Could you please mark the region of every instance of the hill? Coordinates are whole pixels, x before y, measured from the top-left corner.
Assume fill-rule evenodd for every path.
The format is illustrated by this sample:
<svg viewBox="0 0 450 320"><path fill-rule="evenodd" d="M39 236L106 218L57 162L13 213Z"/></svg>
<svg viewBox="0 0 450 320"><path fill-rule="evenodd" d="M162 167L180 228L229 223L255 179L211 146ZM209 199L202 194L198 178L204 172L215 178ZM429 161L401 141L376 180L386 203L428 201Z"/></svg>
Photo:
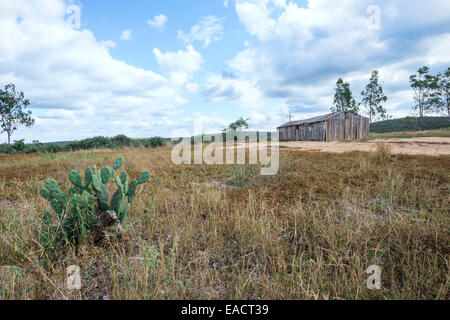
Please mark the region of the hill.
<svg viewBox="0 0 450 320"><path fill-rule="evenodd" d="M371 133L387 133L391 132L414 131L420 131L419 117L404 117L406 118L395 119L376 122L371 124ZM448 117L424 117L424 130L435 130L450 127L450 122Z"/></svg>

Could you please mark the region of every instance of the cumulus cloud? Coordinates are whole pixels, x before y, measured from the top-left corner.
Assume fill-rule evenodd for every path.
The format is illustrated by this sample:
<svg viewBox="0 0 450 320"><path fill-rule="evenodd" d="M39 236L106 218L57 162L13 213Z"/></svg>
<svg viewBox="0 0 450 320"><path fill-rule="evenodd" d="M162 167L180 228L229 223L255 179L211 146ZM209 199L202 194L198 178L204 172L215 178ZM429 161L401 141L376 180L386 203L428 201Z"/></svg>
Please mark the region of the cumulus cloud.
<svg viewBox="0 0 450 320"><path fill-rule="evenodd" d="M187 43L191 43L195 41L203 42L203 46L207 47L213 42L222 40L223 34L223 19L220 19L214 16L206 16L200 20L197 24L193 26L188 34L186 34L181 30L178 31L178 38Z"/></svg>
<svg viewBox="0 0 450 320"><path fill-rule="evenodd" d="M244 108L257 109L266 105L263 94L255 82L231 77L225 77L221 74L215 74L211 73L207 77L204 85L205 87L203 94L206 100L211 101L218 102L231 101Z"/></svg>
<svg viewBox="0 0 450 320"><path fill-rule="evenodd" d="M197 83L191 82L190 82L185 85L187 91L191 93L196 93L198 92L200 87Z"/></svg>
<svg viewBox="0 0 450 320"><path fill-rule="evenodd" d="M96 135L111 135L123 133L133 136L148 136L157 133L152 126L156 117L165 116L178 113L188 100L180 94L180 85L173 79L150 70L138 68L113 58L109 53L108 48L112 47L112 42L97 41L92 32L86 29L74 30L68 26L64 20L66 9L64 2L60 0L48 0L44 2L36 0L19 0L12 2L0 2L0 84L15 83L18 89L22 90L30 100L36 122L35 126L19 133L30 140L37 135L51 141L81 138ZM191 48L183 58L191 59L190 55L195 56L194 67L171 63L168 55L160 55L160 62L172 72L177 72L177 68L188 73L197 70L199 58ZM19 24L16 17L21 17Z"/></svg>
<svg viewBox="0 0 450 320"><path fill-rule="evenodd" d="M283 104L274 105L269 112L265 113L255 112L250 113L248 122L250 127L256 129L264 131L275 131L275 128L281 124L287 122L287 116L290 112L289 108L287 104L281 103Z"/></svg>
<svg viewBox="0 0 450 320"><path fill-rule="evenodd" d="M116 47L116 43L110 40L103 40L105 41L101 41L99 42L107 48L114 48Z"/></svg>
<svg viewBox="0 0 450 320"><path fill-rule="evenodd" d="M387 0L379 3L381 17L379 29L369 28L367 7L374 4L373 0L344 1L326 0L293 1L277 0L236 0L234 5L242 30L233 30L244 43L244 47L231 55L228 61L208 60L208 65L215 64L218 72L200 73L205 58L195 49L193 45L206 47L224 37L224 19L213 16L204 17L188 31L178 31L178 36L187 46L175 52L155 48L149 59L156 59L158 70L139 68L113 58L109 53L116 44L110 40L100 40L88 29L73 30L64 20L67 8L63 0L17 0L13 1L0 1L0 85L12 82L31 100L36 122L35 126L20 133L24 137L32 138L37 135L49 140L64 140L95 135L109 135L124 133L133 136L148 136L154 134L162 134L181 123L172 119L172 115L182 116L183 107L190 102L184 95L200 92L206 101L244 108L254 128L273 128L287 120L287 113L294 113L299 119L327 112L332 102L334 84L339 76L350 82L356 98L368 81L372 70L378 69L388 98L388 112L396 117L409 114L413 99L408 81L410 75L423 65L429 65L433 72L444 70L450 64L450 33L448 29L450 18L450 2L446 0L429 0L425 6L422 1ZM149 20L149 25L161 31L167 23L167 16L160 15ZM210 122L221 126L231 119L211 116ZM120 40L126 41L132 37L132 30L123 30ZM189 114L187 120L197 118ZM196 78L198 72L202 78Z"/></svg>
<svg viewBox="0 0 450 320"><path fill-rule="evenodd" d="M194 49L193 45L188 45L185 50L180 50L177 52L171 52L163 53L157 48L154 49L153 52L158 63L163 71L169 75L175 82L179 84L183 84L191 78L192 74L199 70L203 61L202 55Z"/></svg>
<svg viewBox="0 0 450 320"><path fill-rule="evenodd" d="M161 31L163 30L165 25L168 21L168 19L164 14L160 14L160 15L154 17L153 19L147 20L147 23L151 26Z"/></svg>
<svg viewBox="0 0 450 320"><path fill-rule="evenodd" d="M409 1L407 5L399 0L392 0L379 4L381 14L380 29L375 30L369 26L367 8L374 3L370 0L356 1L344 1L324 0L308 1L304 7L300 6L293 1L275 0L237 0L235 9L240 20L248 33L254 37L254 41L227 63L232 74L238 77L233 81L251 84L255 91L259 90L264 97L278 100L288 106L290 112L298 112L305 116L317 112L325 112L331 104L334 84L338 77L343 77L350 82L356 97L367 82L373 69L380 69L381 77L388 92L407 92L409 76L422 65L445 66L450 62L448 54L450 10L450 1L430 0L425 7L422 1ZM396 100L389 101L393 115L404 112L408 101L413 99L402 93L393 95ZM223 100L228 96L230 101L236 101L236 94L221 94ZM222 89L228 81L222 79ZM214 91L217 95L221 91Z"/></svg>
<svg viewBox="0 0 450 320"><path fill-rule="evenodd" d="M236 11L238 15L241 22L243 22L250 34L258 36L260 38L265 38L274 28L276 23L274 19L270 18L270 10L268 7L268 1L265 0L261 1L236 1Z"/></svg>
<svg viewBox="0 0 450 320"><path fill-rule="evenodd" d="M123 41L127 41L131 38L132 30L126 29L128 30L125 30L121 33L120 38Z"/></svg>
<svg viewBox="0 0 450 320"><path fill-rule="evenodd" d="M208 115L199 112L195 112L188 116L183 117L178 121L170 122L170 125L173 129L170 134L170 137L173 138L185 137L195 135L202 133L209 134L215 134L219 133L223 128L227 127L230 122L237 120L232 118L215 115L214 114Z"/></svg>

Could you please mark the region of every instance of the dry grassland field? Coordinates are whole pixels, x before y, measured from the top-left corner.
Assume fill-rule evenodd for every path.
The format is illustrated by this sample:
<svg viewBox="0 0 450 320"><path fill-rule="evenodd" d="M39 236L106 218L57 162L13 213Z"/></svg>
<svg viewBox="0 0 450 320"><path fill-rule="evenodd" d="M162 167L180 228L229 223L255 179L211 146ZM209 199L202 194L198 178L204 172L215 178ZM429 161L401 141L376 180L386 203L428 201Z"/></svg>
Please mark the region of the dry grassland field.
<svg viewBox="0 0 450 320"><path fill-rule="evenodd" d="M322 143L281 143L279 172L273 176L260 176L259 165L174 165L171 160L171 146L149 149L143 148L83 151L67 153L22 155L0 155L0 258L2 285L0 299L449 299L449 234L450 156L449 137L432 138L394 139L387 137L374 137L381 140ZM112 234L99 243L83 243L77 248L73 247L49 265L41 262L42 248L36 240L35 227L41 223L42 212L50 206L38 193L46 178L54 178L65 192L69 187L68 173L73 169L83 172L86 167L110 165L119 156L124 157L124 168L131 178L137 178L143 170L150 170L150 180L139 188L123 229L122 240ZM66 268L71 265L81 266L82 290L69 291L66 286ZM369 275L365 271L371 264L381 267L381 290L369 290L366 284Z"/></svg>

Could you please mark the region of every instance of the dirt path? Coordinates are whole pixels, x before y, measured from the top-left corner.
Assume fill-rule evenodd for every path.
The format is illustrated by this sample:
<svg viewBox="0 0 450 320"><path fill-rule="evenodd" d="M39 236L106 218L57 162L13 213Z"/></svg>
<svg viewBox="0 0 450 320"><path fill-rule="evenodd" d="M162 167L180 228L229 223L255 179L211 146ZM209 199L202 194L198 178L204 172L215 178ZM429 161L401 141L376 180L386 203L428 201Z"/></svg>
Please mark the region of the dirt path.
<svg viewBox="0 0 450 320"><path fill-rule="evenodd" d="M450 138L446 137L423 137L419 138L411 138L409 139L403 138L383 139L377 140L342 142L341 141L325 142L300 141L284 142L279 143L280 149L293 149L309 151L326 152L341 153L355 151L364 151L366 152L375 151L377 142L383 142L389 145L393 154L427 155L432 155L436 156L441 155L450 155ZM257 147L257 144L251 144L250 147Z"/></svg>
<svg viewBox="0 0 450 320"><path fill-rule="evenodd" d="M393 154L427 155L450 155L450 138L436 137L425 137L423 138L400 139L372 140L366 141L344 142L337 141L329 142L284 142L280 143L280 147L284 147L305 150L312 150L324 152L334 152L338 153L354 151L375 151L377 142L383 142L389 145Z"/></svg>

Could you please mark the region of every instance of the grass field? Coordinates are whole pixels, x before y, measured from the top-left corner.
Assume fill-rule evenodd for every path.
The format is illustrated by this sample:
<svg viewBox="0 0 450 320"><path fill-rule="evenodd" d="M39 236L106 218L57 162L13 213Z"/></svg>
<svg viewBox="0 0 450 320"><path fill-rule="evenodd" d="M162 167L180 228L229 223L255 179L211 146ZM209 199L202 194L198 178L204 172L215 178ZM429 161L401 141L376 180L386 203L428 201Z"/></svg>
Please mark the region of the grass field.
<svg viewBox="0 0 450 320"><path fill-rule="evenodd" d="M280 152L280 170L276 176L260 176L258 166L218 165L173 165L170 159L170 148L84 151L51 155L0 155L0 260L2 284L0 298L11 299L338 299L449 299L449 232L450 156L439 157L391 155L387 147L381 144L375 153L357 152L338 154L285 150ZM48 268L39 264L40 246L35 240L34 230L47 203L38 193L44 179L50 177L55 178L66 191L69 186L68 173L71 169L83 170L88 166L110 165L116 156L124 156L126 171L134 178L145 169L151 170L152 178L138 192L125 227L123 240L110 238L100 245L83 245L77 250L73 249ZM80 265L83 285L81 291L68 291L65 286L66 268L71 265ZM382 290L369 290L366 286L366 269L373 263L381 267Z"/></svg>

